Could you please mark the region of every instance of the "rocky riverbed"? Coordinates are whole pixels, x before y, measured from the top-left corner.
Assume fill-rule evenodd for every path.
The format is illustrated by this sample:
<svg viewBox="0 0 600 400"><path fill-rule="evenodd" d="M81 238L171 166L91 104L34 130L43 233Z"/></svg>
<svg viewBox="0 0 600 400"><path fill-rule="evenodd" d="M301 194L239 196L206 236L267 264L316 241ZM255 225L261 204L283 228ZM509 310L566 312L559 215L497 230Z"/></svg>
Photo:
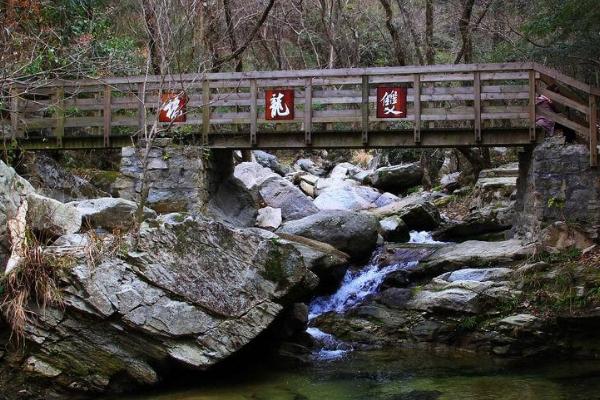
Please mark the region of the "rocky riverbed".
<svg viewBox="0 0 600 400"><path fill-rule="evenodd" d="M29 183L4 164L0 164L0 258L6 269L2 279L2 316L0 330L0 383L4 389L0 398L70 398L122 392L169 382L176 375L194 370L199 378L232 360L250 366L257 351L296 365L345 357L357 350L412 348L464 349L494 357L526 357L557 353L581 357L600 356L593 328L600 323L600 277L595 269L600 255L594 245L593 226L578 226L565 221L546 222L525 233L523 195L519 195L518 165L513 163L482 171L472 187L461 180L450 160L437 188L429 190L418 188L424 173L421 163L364 167L345 162L330 163L306 158L287 166L265 152L254 152L255 162L239 162L207 203L198 208L190 197L169 208L163 200L149 203L142 225L136 226L136 191L117 179L119 189L93 190L86 182L50 168L31 167ZM170 179L170 164L184 168L182 190L188 191L195 164L185 160L194 151L170 151L173 157L163 158L164 149L154 149L156 178ZM135 150L123 149L130 180L136 181ZM532 168L558 145L550 143L534 155ZM561 147L562 154L585 157L577 146L571 153ZM108 197L115 191L129 198ZM173 182L161 186L166 193ZM513 221L522 221L516 230Z"/></svg>

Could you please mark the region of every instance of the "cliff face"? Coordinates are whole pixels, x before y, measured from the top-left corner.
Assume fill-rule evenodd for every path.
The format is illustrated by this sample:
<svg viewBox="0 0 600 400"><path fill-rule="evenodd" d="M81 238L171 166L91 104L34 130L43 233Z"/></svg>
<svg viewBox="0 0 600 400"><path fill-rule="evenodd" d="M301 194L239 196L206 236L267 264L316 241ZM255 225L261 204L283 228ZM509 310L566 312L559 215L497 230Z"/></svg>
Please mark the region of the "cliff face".
<svg viewBox="0 0 600 400"><path fill-rule="evenodd" d="M136 251L132 250L130 238L108 235L101 238L92 235L73 245L51 246L44 251L47 256L58 256L69 261L61 274L60 288L63 294L64 307L41 310L30 304L32 313L25 329L25 350L7 353L0 374L0 386L6 388L2 396L24 389L45 398L56 392L98 392L116 389L122 381L129 386L153 384L159 381L163 373L174 367L205 369L226 358L246 345L267 328L296 296L315 284L318 279L306 268L300 253L291 245L282 243L260 233L234 229L214 221L177 214L171 214L143 223Z"/></svg>

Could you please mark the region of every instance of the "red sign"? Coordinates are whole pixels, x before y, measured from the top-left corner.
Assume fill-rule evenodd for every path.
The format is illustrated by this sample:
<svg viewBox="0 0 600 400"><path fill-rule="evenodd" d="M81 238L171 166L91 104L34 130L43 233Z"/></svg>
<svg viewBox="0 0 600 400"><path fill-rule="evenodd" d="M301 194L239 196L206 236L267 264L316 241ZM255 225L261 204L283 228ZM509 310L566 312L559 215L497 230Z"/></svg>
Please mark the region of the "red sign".
<svg viewBox="0 0 600 400"><path fill-rule="evenodd" d="M294 120L294 89L273 89L271 90L265 90L265 120Z"/></svg>
<svg viewBox="0 0 600 400"><path fill-rule="evenodd" d="M406 118L407 114L407 91L406 87L377 87L377 118Z"/></svg>
<svg viewBox="0 0 600 400"><path fill-rule="evenodd" d="M161 96L161 104L159 115L159 122L186 122L186 105L188 101L188 97L183 93L174 93L163 93Z"/></svg>

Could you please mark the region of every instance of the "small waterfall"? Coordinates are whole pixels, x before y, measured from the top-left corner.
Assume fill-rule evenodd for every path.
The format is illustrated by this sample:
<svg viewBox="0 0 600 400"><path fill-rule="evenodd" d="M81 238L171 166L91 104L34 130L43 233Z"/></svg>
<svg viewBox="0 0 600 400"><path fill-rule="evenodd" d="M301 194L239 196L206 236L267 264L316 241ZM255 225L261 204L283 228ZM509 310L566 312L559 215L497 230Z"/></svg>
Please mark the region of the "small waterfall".
<svg viewBox="0 0 600 400"><path fill-rule="evenodd" d="M414 268L419 262L410 260L382 267L380 265L380 253L376 251L368 265L358 270L347 270L340 287L335 294L315 298L309 305L309 322L322 314L329 312L343 313L352 308L359 305L369 296L377 292L381 284L387 275L395 271L406 268ZM314 327L308 327L307 332L312 338L323 347L314 354L317 360L331 360L343 357L347 353L352 350L350 346L340 341L333 336ZM431 233L424 231L411 231L409 243L419 244L434 243L442 243L432 239Z"/></svg>

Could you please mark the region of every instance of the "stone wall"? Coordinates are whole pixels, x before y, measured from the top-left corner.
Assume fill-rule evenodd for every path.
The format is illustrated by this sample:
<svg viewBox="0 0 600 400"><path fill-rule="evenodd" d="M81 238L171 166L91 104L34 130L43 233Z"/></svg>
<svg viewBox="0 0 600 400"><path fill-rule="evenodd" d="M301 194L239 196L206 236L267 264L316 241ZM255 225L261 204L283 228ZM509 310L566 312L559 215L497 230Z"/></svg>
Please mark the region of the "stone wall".
<svg viewBox="0 0 600 400"><path fill-rule="evenodd" d="M232 153L228 150L213 150L205 152L200 146L174 145L170 139L157 139L149 153L148 172L148 179L150 186L147 205L160 213L183 211L195 211L203 205L222 180L232 174ZM142 183L142 149L135 147L124 147L122 151L121 167L120 168L121 176L114 185L120 197L136 201L140 195Z"/></svg>
<svg viewBox="0 0 600 400"><path fill-rule="evenodd" d="M520 175L518 181L515 220L513 230L515 234L528 240L537 240L542 229L555 221L565 221L576 225L594 239L598 239L600 224L600 169L591 168L589 162L589 152L586 146L581 144L565 144L563 137L549 137L544 143L520 153L519 158Z"/></svg>

